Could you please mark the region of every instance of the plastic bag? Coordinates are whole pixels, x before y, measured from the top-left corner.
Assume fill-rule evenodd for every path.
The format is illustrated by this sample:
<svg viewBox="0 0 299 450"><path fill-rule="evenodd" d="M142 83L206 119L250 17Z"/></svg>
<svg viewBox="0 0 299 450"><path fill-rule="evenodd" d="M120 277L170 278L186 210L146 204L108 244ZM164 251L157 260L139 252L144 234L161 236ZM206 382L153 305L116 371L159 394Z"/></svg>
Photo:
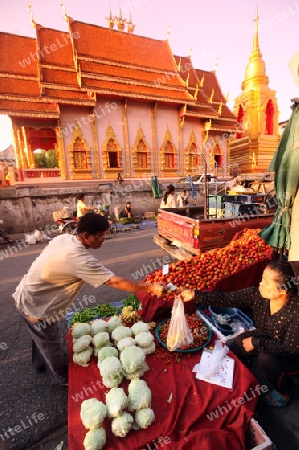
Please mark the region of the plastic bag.
<svg viewBox="0 0 299 450"><path fill-rule="evenodd" d="M167 338L167 349L170 351L174 351L179 348L185 347L193 343L193 336L189 328L187 320L184 311L184 304L182 300L176 297L173 304L172 311L172 315L168 331Z"/></svg>
<svg viewBox="0 0 299 450"><path fill-rule="evenodd" d="M37 240L36 242L36 237L34 232L32 233L25 233L24 237L25 241L28 245L32 245L36 244Z"/></svg>
<svg viewBox="0 0 299 450"><path fill-rule="evenodd" d="M210 357L205 365L200 364L200 371L201 375L205 377L206 379L210 378L213 374L217 373L223 363L223 361L229 350L228 346L223 346L221 341L216 339L214 348L212 352L211 353Z"/></svg>

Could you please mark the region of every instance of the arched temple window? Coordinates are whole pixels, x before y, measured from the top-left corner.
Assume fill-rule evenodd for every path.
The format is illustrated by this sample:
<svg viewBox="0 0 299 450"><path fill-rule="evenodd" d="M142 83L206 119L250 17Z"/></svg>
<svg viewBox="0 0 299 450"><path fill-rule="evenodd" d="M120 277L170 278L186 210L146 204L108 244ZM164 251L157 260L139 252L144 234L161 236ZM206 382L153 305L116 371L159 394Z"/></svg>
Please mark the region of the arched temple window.
<svg viewBox="0 0 299 450"><path fill-rule="evenodd" d="M274 121L274 108L272 100L269 100L266 107L266 125L265 134L272 135L273 135Z"/></svg>
<svg viewBox="0 0 299 450"><path fill-rule="evenodd" d="M139 127L137 131L135 142L132 148L132 152L133 168L135 172L150 172L150 154L151 152L149 147L147 144L146 139L140 124L139 123Z"/></svg>
<svg viewBox="0 0 299 450"><path fill-rule="evenodd" d="M71 179L92 179L91 156L90 148L85 139L79 124L76 119L72 135L72 139L68 147L68 152L70 164Z"/></svg>
<svg viewBox="0 0 299 450"><path fill-rule="evenodd" d="M83 141L81 138L77 137L73 145L73 149L74 167L76 169L87 169L87 156L85 146Z"/></svg>
<svg viewBox="0 0 299 450"><path fill-rule="evenodd" d="M120 167L119 162L119 155L117 150L117 146L116 142L112 139L109 139L109 140L106 147L108 155L108 167L111 168L118 168Z"/></svg>
<svg viewBox="0 0 299 450"><path fill-rule="evenodd" d="M163 172L174 173L175 173L177 169L176 164L176 159L177 151L172 141L172 137L170 132L168 128L165 134L164 141L162 147L160 148L161 160L161 168Z"/></svg>
<svg viewBox="0 0 299 450"><path fill-rule="evenodd" d="M113 128L112 128L110 121L106 131L106 138L102 146L103 165L105 173L105 177L108 178L116 177L118 173L122 173L122 149L117 141Z"/></svg>
<svg viewBox="0 0 299 450"><path fill-rule="evenodd" d="M204 161L199 148L197 144L196 143L196 137L194 132L192 131L189 138L189 142L187 148L185 149L186 161L186 172L189 173L200 173L204 172Z"/></svg>

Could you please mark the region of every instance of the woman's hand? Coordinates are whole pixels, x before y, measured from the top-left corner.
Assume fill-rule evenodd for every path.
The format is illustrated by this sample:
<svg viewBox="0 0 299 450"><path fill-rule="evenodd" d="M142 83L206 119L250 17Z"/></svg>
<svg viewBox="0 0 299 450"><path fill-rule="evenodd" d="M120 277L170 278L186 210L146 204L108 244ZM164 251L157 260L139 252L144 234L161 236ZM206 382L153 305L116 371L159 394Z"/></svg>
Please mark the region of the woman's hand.
<svg viewBox="0 0 299 450"><path fill-rule="evenodd" d="M254 350L254 348L252 344L252 337L248 337L248 338L243 339L242 344L245 351L249 352L253 350Z"/></svg>
<svg viewBox="0 0 299 450"><path fill-rule="evenodd" d="M187 302L193 300L195 295L195 291L193 290L184 290L180 292L179 291L179 296L181 296L184 302Z"/></svg>

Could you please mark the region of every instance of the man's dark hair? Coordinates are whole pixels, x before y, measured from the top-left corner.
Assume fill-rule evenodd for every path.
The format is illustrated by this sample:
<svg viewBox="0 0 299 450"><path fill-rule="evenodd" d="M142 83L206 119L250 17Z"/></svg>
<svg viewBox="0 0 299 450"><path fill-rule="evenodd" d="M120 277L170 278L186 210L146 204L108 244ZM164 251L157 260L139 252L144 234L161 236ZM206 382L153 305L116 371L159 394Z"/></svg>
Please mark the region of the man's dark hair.
<svg viewBox="0 0 299 450"><path fill-rule="evenodd" d="M78 195L76 199L77 199L77 201L81 200L82 201L85 197L86 196L82 193Z"/></svg>
<svg viewBox="0 0 299 450"><path fill-rule="evenodd" d="M81 217L79 220L77 230L77 234L82 234L80 233L86 232L92 235L100 232L104 232L108 230L109 228L109 223L106 217L100 215L94 212L89 212Z"/></svg>

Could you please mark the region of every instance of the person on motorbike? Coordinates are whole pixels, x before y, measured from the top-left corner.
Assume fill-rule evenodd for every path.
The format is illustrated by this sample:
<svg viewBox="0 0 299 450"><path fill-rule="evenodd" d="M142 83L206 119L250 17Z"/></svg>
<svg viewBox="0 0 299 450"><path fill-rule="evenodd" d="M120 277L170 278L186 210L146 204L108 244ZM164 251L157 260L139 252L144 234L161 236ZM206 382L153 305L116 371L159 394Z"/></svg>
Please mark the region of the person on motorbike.
<svg viewBox="0 0 299 450"><path fill-rule="evenodd" d="M82 193L77 196L77 217L78 219L90 211L95 211L95 207L91 207L86 205L84 199L85 201L85 195Z"/></svg>

